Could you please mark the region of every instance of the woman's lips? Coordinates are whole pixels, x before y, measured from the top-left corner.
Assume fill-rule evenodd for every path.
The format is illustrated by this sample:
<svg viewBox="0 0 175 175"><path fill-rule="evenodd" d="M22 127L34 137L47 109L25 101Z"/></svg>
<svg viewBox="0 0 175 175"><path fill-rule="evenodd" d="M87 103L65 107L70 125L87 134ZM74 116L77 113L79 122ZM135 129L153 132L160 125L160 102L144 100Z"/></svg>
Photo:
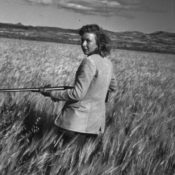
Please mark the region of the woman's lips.
<svg viewBox="0 0 175 175"><path fill-rule="evenodd" d="M88 49L83 49L84 52L88 52Z"/></svg>

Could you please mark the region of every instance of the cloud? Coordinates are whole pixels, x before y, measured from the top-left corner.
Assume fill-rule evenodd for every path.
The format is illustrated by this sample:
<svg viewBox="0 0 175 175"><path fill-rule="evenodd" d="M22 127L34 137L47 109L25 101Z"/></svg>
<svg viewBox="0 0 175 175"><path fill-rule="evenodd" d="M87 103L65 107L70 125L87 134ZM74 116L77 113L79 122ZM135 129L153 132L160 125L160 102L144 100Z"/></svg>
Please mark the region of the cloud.
<svg viewBox="0 0 175 175"><path fill-rule="evenodd" d="M132 11L147 11L154 12L154 10L152 10L146 6L145 5L144 1L147 1L145 0L26 0L28 3L46 5L53 5L59 8L61 8L68 9L77 13L92 15L111 16L112 16L116 15L125 17L130 18L132 17L129 12Z"/></svg>
<svg viewBox="0 0 175 175"><path fill-rule="evenodd" d="M42 4L49 5L53 3L53 1L51 0L26 0L27 2L32 3Z"/></svg>
<svg viewBox="0 0 175 175"><path fill-rule="evenodd" d="M92 10L92 8L90 7L85 6L78 4L72 3L68 3L65 7L72 9L76 9L85 10Z"/></svg>

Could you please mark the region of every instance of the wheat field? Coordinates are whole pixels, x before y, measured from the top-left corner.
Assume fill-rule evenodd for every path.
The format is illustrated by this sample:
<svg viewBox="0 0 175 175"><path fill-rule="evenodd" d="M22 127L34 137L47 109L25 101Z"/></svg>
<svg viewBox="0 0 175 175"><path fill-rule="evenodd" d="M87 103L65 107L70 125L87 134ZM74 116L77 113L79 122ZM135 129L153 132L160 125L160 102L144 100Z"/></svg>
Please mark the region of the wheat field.
<svg viewBox="0 0 175 175"><path fill-rule="evenodd" d="M37 93L31 92L12 92L0 93L0 175L42 175L46 174L57 175L173 175L175 172L175 63L175 55L132 51L120 50L112 50L110 58L114 65L118 86L117 93L112 102L106 105L107 110L106 115L106 129L104 134L99 136L96 140L88 140L81 148L73 141L63 147L62 139L58 137L54 129L53 124L55 118L59 113L64 103L60 102L56 103L45 97ZM0 38L0 88L33 87L40 87L49 84L53 86L66 85L72 85L77 68L84 56L79 46L63 44L9 39L4 39Z"/></svg>

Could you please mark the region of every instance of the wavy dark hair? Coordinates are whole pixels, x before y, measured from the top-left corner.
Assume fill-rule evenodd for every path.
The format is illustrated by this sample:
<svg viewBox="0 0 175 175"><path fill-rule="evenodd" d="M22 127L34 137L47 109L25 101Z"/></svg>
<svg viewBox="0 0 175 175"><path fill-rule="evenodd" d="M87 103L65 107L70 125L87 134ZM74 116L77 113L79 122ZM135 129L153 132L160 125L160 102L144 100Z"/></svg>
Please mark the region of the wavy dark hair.
<svg viewBox="0 0 175 175"><path fill-rule="evenodd" d="M99 54L103 57L104 57L110 54L111 48L111 41L110 39L102 28L101 28L96 24L89 24L91 25L86 25L81 27L79 31L79 35L82 36L85 34L83 33L94 33L96 36L96 40L98 48Z"/></svg>

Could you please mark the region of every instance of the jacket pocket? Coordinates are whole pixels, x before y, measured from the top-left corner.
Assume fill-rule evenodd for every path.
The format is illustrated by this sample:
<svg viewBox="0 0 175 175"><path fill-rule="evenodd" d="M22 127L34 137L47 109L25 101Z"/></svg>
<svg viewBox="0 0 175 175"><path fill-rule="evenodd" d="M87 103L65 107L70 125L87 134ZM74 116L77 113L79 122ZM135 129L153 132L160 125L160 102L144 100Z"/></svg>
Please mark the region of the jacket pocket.
<svg viewBox="0 0 175 175"><path fill-rule="evenodd" d="M70 105L71 108L73 108L78 111L88 113L90 110L91 104L90 103L78 102L78 103Z"/></svg>

